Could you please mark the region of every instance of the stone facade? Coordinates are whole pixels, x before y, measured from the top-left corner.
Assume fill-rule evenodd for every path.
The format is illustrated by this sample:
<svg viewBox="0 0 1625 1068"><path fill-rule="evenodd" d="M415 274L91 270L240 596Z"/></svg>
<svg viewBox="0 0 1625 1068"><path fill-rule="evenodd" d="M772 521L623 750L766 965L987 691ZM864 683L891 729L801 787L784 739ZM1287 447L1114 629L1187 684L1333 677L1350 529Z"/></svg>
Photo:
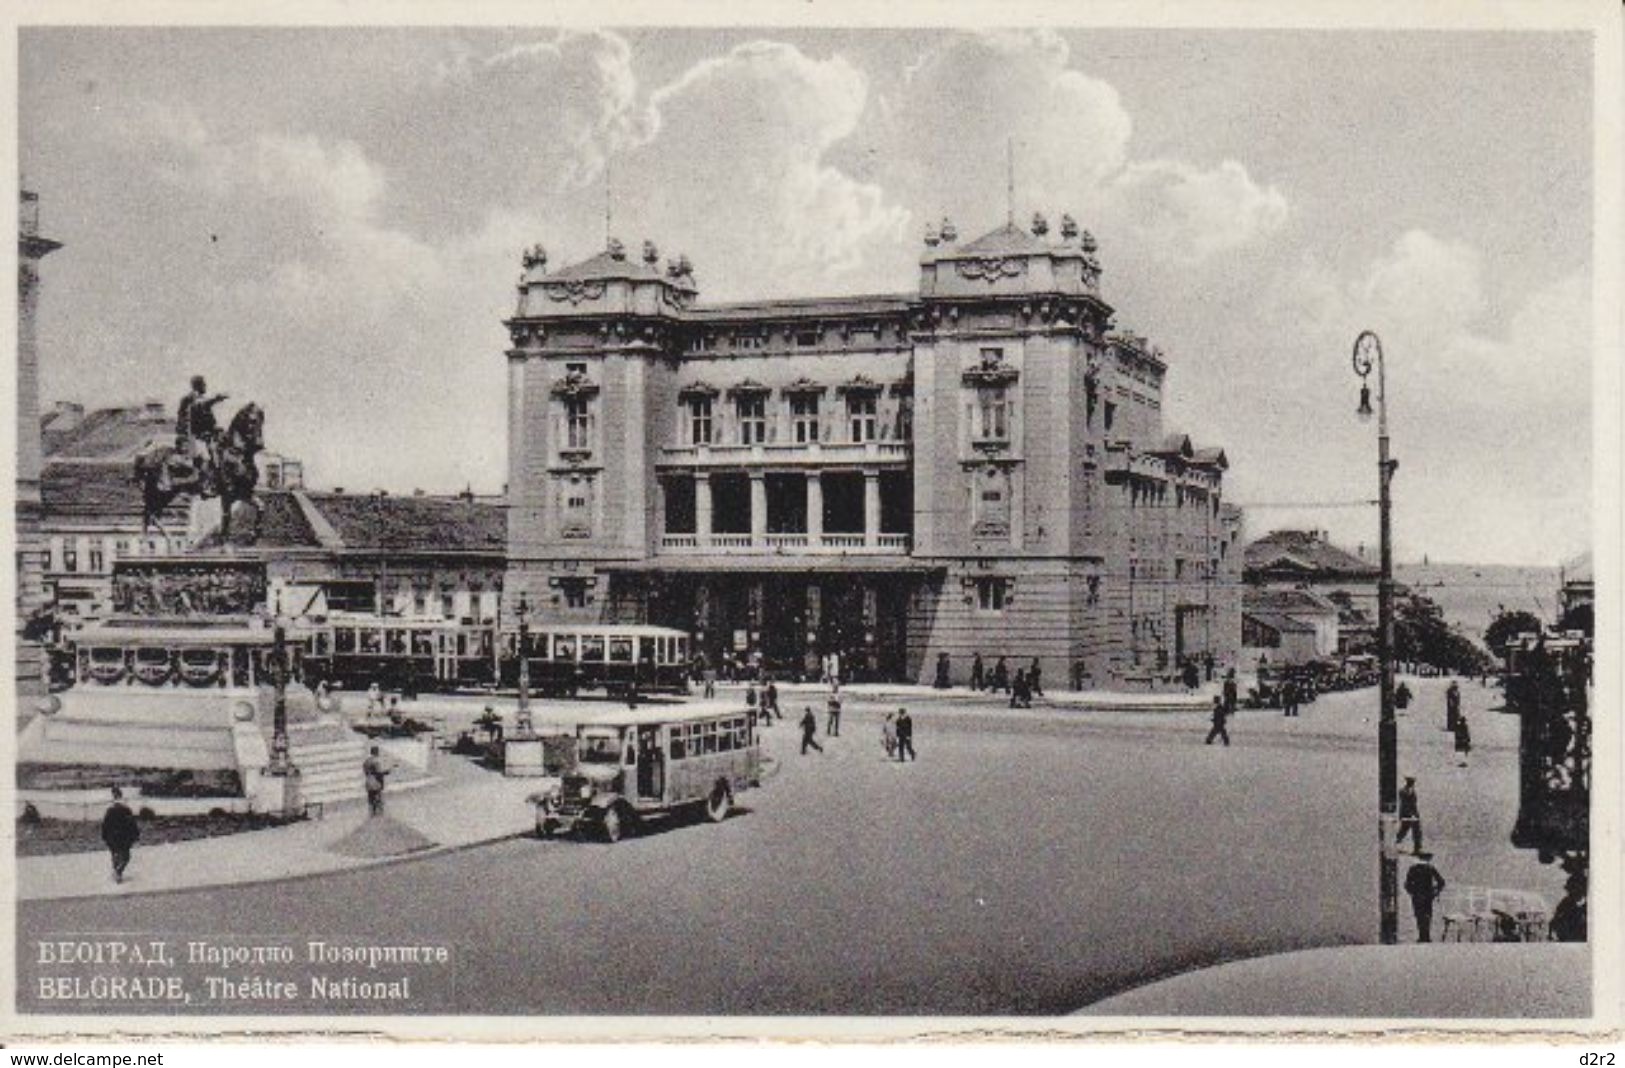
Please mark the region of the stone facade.
<svg viewBox="0 0 1625 1068"><path fill-rule="evenodd" d="M1165 685L1184 657L1230 663L1240 642L1238 513L1221 502L1225 454L1164 432L1160 415L1165 361L1143 338L1112 330L1093 239L1066 217L1052 240L1042 219L1029 232L1009 225L962 245L948 223L927 235L917 293L704 306L686 257L662 266L652 244L634 255L619 246L552 274L540 247L527 252L509 349L509 502L507 598L563 619L659 622L689 628L709 658L756 655L775 671L810 674L831 651L843 657L843 675L933 681L944 653L954 682L966 680L973 653L1025 667L1036 657L1050 685Z"/></svg>

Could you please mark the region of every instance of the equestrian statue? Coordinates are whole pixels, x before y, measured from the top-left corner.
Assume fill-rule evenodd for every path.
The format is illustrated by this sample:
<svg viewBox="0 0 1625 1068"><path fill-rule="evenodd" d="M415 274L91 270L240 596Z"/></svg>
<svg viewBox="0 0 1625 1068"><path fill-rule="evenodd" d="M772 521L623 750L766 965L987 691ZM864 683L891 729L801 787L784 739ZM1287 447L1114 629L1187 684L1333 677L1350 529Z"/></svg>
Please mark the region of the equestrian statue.
<svg viewBox="0 0 1625 1068"><path fill-rule="evenodd" d="M143 495L143 534L151 527L168 536L159 518L178 496L221 499L221 542L230 544L232 512L238 502L252 503L259 475L254 456L263 450L263 412L255 402L240 408L222 434L214 414L214 407L228 397L225 393L209 396L203 376L193 376L190 392L179 402L174 445L155 442L136 456L134 475Z"/></svg>

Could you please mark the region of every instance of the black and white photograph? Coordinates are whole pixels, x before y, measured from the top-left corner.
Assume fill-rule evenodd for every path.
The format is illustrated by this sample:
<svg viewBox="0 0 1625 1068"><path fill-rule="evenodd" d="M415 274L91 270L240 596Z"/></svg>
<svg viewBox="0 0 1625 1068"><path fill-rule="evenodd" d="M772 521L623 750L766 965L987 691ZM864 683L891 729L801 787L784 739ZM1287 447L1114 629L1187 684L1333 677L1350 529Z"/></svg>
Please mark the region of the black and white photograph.
<svg viewBox="0 0 1625 1068"><path fill-rule="evenodd" d="M1619 1035L1620 7L1573 0L1548 4L1093 6L593 5L266 8L13 7L18 253L13 587L15 728L4 734L13 839L5 1036L357 1032L436 1038L792 1037L1172 1033Z"/></svg>

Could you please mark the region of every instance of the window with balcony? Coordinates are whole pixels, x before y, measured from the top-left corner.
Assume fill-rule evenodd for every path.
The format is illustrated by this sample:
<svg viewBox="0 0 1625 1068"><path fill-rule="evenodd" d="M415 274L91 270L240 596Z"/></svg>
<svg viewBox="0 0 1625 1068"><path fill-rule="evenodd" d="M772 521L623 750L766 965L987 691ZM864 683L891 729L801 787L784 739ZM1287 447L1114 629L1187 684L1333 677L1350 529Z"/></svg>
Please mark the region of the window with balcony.
<svg viewBox="0 0 1625 1068"><path fill-rule="evenodd" d="M766 396L759 394L738 397L737 408L740 443L744 445L756 445L766 443Z"/></svg>
<svg viewBox="0 0 1625 1068"><path fill-rule="evenodd" d="M814 394L800 394L792 397L790 401L793 439L797 444L807 444L819 441L819 398Z"/></svg>
<svg viewBox="0 0 1625 1068"><path fill-rule="evenodd" d="M690 443L696 445L710 445L713 440L713 407L711 397L694 397L690 404L689 422L690 434Z"/></svg>
<svg viewBox="0 0 1625 1068"><path fill-rule="evenodd" d="M876 440L878 433L877 398L873 393L850 393L847 397L847 408L850 430L850 439L854 444Z"/></svg>

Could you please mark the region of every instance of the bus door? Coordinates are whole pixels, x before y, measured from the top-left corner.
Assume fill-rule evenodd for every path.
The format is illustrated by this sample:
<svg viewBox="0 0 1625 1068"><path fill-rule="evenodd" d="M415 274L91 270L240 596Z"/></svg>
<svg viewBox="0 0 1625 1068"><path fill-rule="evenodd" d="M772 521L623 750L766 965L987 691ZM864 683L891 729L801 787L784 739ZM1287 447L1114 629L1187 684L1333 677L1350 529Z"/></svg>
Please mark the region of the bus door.
<svg viewBox="0 0 1625 1068"><path fill-rule="evenodd" d="M663 799L665 786L665 762L661 739L661 727L657 725L646 725L637 727L637 770L638 798L656 800Z"/></svg>
<svg viewBox="0 0 1625 1068"><path fill-rule="evenodd" d="M434 677L440 682L457 682L459 666L457 645L459 640L463 637L462 633L446 630L435 633Z"/></svg>

